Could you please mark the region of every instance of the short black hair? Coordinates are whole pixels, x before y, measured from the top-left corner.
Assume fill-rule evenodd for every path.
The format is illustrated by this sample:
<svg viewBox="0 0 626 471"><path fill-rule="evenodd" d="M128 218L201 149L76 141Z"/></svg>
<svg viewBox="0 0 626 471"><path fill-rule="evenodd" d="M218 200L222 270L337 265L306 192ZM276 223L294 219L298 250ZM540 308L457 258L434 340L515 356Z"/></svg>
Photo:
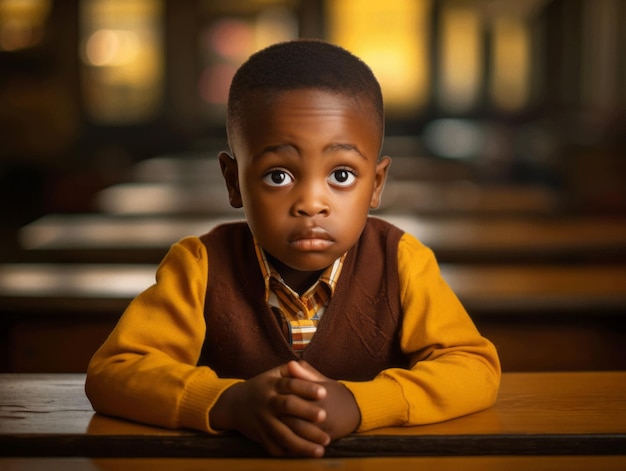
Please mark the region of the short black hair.
<svg viewBox="0 0 626 471"><path fill-rule="evenodd" d="M352 99L358 99L360 104L371 109L382 137L384 130L384 115L383 100L380 85L368 65L347 50L331 43L316 39L298 39L274 44L253 54L243 63L234 76L230 87L227 110L227 130L230 136L239 127L246 112L246 101L255 93L261 91L270 101L273 94L291 90L311 88L325 90Z"/></svg>

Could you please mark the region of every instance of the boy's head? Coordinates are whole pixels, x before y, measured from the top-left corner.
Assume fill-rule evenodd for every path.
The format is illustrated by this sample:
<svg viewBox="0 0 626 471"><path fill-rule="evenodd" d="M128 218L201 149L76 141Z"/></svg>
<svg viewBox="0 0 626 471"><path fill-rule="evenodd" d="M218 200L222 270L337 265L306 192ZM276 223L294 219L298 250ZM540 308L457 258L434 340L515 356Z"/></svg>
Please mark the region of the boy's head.
<svg viewBox="0 0 626 471"><path fill-rule="evenodd" d="M361 61L343 49L317 40L300 40L274 45L253 55L238 71L231 86L228 110L229 143L233 154L220 153L220 161L233 207L243 207L251 230L287 283L295 289L305 288L315 274L330 265L357 242L365 225L370 208L378 206L390 158L379 158L383 129L383 109L380 88L370 69Z"/></svg>
<svg viewBox="0 0 626 471"><path fill-rule="evenodd" d="M316 89L334 93L348 99L369 110L372 122L377 128L382 141L384 130L384 112L381 88L370 68L360 59L341 47L319 40L295 40L287 42L275 44L252 55L238 70L231 83L228 101L227 118L227 130L230 140L236 132L249 112L247 105L252 95L260 95L269 103L281 92L299 89Z"/></svg>

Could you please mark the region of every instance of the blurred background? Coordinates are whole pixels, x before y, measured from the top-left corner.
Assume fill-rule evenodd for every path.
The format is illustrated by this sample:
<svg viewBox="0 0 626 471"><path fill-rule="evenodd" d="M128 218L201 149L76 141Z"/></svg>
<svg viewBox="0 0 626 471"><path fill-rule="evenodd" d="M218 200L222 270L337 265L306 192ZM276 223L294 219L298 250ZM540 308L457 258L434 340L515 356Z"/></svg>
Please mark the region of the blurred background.
<svg viewBox="0 0 626 471"><path fill-rule="evenodd" d="M382 85L386 106L387 135L383 151L395 158L380 214L444 219L434 243L453 232L468 234L470 230L446 229L454 217L484 221L485 215L509 218L505 230L487 241L492 246L523 233L525 226L511 225L510 215L551 218L601 216L614 221L626 214L626 0L0 0L0 262L125 262L138 261L154 263L181 234L204 232L203 217L231 216L215 155L226 147L224 121L228 86L236 68L253 52L272 43L302 37L327 39L350 50L371 66ZM81 244L65 235L64 255L33 255L31 249L42 241L24 230L56 216L103 215L124 216L125 230L162 235L157 253L139 261L137 252L148 244L145 240L127 245L119 256L70 251ZM41 343L43 337L29 338L34 323L18 331L15 285L4 290L5 329L3 340L5 356L24 342ZM103 219L72 220L71 236L90 233L112 240L121 233L119 219L111 230L111 217L105 232ZM610 235L611 257L626 244L626 233L597 224L595 231ZM154 215L167 216L167 226L136 226L137 221L154 223ZM192 215L199 217L173 229L173 218ZM456 258L441 253L444 261L465 261L472 248ZM0 279L16 273L15 265L0 271ZM561 251L559 262L571 263L578 246L566 258ZM25 309L31 313L41 311L42 301ZM567 229L572 236L595 229ZM31 275L24 283L32 288L38 284ZM58 311L78 310L65 304Z"/></svg>
<svg viewBox="0 0 626 471"><path fill-rule="evenodd" d="M472 182L527 182L559 191L564 210L613 212L625 210L626 142L626 31L626 2L619 0L245 0L228 1L194 0L0 0L0 185L3 229L13 228L49 212L74 212L94 210L93 194L105 186L125 179L132 164L157 155L189 152L213 154L224 146L224 108L230 79L239 64L253 52L271 43L298 37L321 37L348 48L370 64L383 86L387 109L387 152L396 155L461 162Z"/></svg>

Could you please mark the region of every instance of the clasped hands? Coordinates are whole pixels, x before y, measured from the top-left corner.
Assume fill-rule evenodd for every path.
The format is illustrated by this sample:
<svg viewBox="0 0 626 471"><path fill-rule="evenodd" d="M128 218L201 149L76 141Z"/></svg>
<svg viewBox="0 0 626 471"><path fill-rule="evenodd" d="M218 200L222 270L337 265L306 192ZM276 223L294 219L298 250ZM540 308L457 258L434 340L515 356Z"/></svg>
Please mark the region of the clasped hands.
<svg viewBox="0 0 626 471"><path fill-rule="evenodd" d="M245 436L259 443L273 456L310 457L322 457L328 444L332 441L355 431L360 422L360 412L352 393L342 384L323 375L305 361L291 361L243 382L235 384L222 394L210 413L210 425L217 430L237 430Z"/></svg>

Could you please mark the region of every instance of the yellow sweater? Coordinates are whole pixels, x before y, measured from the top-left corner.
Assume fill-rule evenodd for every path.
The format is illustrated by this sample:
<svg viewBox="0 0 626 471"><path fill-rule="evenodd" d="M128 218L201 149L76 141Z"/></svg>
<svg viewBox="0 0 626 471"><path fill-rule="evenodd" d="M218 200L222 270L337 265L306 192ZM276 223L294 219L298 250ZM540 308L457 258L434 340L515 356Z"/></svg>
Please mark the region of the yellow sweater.
<svg viewBox="0 0 626 471"><path fill-rule="evenodd" d="M209 412L221 393L241 379L220 378L207 366L196 366L205 336L204 301L207 284L207 248L197 237L188 237L173 245L157 270L155 283L131 302L113 332L91 360L87 373L86 392L95 410L101 413L170 428L191 428L213 433L208 420ZM386 426L407 426L438 422L487 408L495 402L500 380L500 364L494 346L480 334L453 292L441 277L435 258L431 251L409 234L403 234L398 247L398 264L403 323L399 344L410 359L411 369L387 369L370 381L358 382L341 381L353 393L361 414L360 432Z"/></svg>

